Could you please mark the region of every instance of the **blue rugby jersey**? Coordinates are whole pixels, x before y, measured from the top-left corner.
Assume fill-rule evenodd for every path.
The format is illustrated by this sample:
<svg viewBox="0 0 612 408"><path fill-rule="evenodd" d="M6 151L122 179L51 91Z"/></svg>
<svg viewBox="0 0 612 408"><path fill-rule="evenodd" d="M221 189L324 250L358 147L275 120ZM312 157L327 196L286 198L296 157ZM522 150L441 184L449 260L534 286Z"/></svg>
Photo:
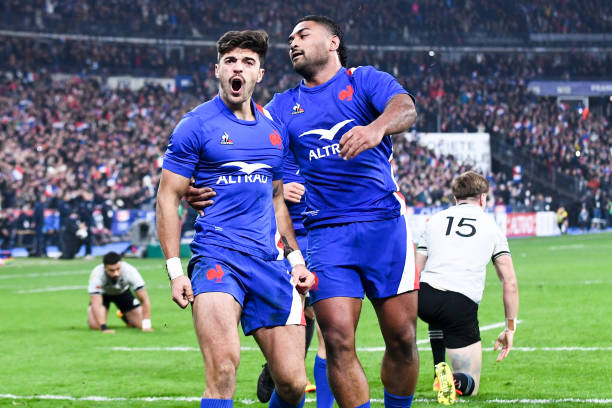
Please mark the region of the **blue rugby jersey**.
<svg viewBox="0 0 612 408"><path fill-rule="evenodd" d="M282 173L283 173L283 183L295 182L300 184L305 185L305 181L301 174L298 166L292 153L290 151L284 158ZM296 203L285 201L291 217L294 229L297 235L305 229L303 222L304 212L306 211L305 194L299 203Z"/></svg>
<svg viewBox="0 0 612 408"><path fill-rule="evenodd" d="M215 204L205 210L205 215L197 218L195 225L196 234L190 248L197 255L205 246L214 245L237 250L266 259L276 259L279 253L275 245L276 224L273 203L273 180L281 179L283 157L287 140L282 127L263 115L259 107L254 105L255 121L240 120L232 113L218 95L212 100L200 105L183 117L172 133L163 162L163 168L187 178L194 177L196 187L212 187L216 191Z"/></svg>
<svg viewBox="0 0 612 408"><path fill-rule="evenodd" d="M382 220L399 216L405 207L403 199L398 193L399 189L394 179L390 162L392 158L392 142L390 136L385 136L377 147L360 153L356 158L344 160L338 155L340 138L353 126L367 126L381 114L389 100L396 94L408 93L390 74L379 71L369 65L349 70L342 68L326 83L310 88L301 83L295 87L275 96L266 107L273 117L282 123L286 128L291 148L306 182L306 203L307 207L305 225L311 227L351 222Z"/></svg>

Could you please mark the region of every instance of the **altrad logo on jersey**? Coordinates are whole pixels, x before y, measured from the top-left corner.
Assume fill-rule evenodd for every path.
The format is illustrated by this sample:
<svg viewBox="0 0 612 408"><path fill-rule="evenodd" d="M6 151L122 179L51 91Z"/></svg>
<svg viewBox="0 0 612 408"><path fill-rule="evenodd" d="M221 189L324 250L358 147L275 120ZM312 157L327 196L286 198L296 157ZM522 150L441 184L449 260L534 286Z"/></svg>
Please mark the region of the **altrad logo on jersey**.
<svg viewBox="0 0 612 408"><path fill-rule="evenodd" d="M222 167L231 166L238 167L240 172L245 174L223 176L219 176L216 184L226 184L249 183L260 183L264 184L268 182L269 176L262 174L252 174L257 170L265 168L272 168L269 165L262 163L229 162L222 165Z"/></svg>
<svg viewBox="0 0 612 408"><path fill-rule="evenodd" d="M341 128L356 119L347 119L336 124L329 129L314 129L302 133L298 137L314 134L320 135L319 140L325 140L332 141ZM338 143L334 143L329 145L309 150L309 161L316 160L327 157L331 155L338 155L340 152L340 148Z"/></svg>

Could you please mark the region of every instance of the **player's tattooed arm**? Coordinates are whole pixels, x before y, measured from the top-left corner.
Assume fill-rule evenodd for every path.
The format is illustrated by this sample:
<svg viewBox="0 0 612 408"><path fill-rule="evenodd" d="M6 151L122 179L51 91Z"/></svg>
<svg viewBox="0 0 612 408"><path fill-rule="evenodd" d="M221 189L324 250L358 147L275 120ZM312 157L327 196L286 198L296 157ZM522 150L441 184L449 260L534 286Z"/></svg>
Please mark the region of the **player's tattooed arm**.
<svg viewBox="0 0 612 408"><path fill-rule="evenodd" d="M299 249L295 236L292 221L285 203L283 192L283 185L282 180L277 180L273 182L273 200L278 231L281 237L281 241L284 247L284 252L285 256L294 251Z"/></svg>
<svg viewBox="0 0 612 408"><path fill-rule="evenodd" d="M286 257L292 252L295 250L289 243L286 237L285 236L281 236L281 240L283 244L284 254L285 258Z"/></svg>

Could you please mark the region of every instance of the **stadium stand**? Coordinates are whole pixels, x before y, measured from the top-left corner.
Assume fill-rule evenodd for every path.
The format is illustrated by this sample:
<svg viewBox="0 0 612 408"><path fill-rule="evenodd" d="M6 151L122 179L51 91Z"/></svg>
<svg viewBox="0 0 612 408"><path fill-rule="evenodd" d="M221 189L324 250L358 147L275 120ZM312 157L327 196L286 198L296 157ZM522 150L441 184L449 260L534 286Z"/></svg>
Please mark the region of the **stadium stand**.
<svg viewBox="0 0 612 408"><path fill-rule="evenodd" d="M290 7L273 7L266 1L267 14L250 12L258 7L235 7L229 11L211 6L210 1L190 2L145 1L141 2L48 1L4 1L0 6L0 147L0 208L20 209L32 203L43 193L51 198L47 208L61 208L61 202L78 202L84 191L92 191L96 209L152 208L159 172L159 162L169 129L187 111L217 93L211 66L216 57L213 43L205 43L227 28L263 28L270 32L275 42L267 62L267 73L255 99L264 104L276 92L295 84L298 78L291 70L283 47L287 29L301 14L331 12L329 2L317 1ZM418 132L489 132L494 168L489 177L494 189L494 201L518 211L556 208L561 202L570 208L570 221L576 226L582 202L599 225L612 225L609 213L612 194L612 101L608 98L593 98L590 108L535 94L528 88L529 80L605 80L612 76L612 53L580 48L570 51L521 48L521 52L491 50L489 36L505 39L517 37L521 47L530 45L529 33L610 33L610 4L596 0L590 10L564 0L502 3L473 0L440 2L424 1L365 2L357 11L345 4L331 13L346 24L350 66L371 64L395 75L416 96L419 115L417 126L407 138L396 138L394 167L409 206L434 206L448 203L452 177L472 166L418 144ZM140 77L189 78L193 86L172 93L157 84L137 90L111 88L106 79L114 74ZM54 33L202 39L202 44L113 40L50 35ZM413 44L472 44L479 35L489 46L474 49L448 48L424 50ZM2 225L16 225L18 214L7 210L2 213ZM379 47L360 49L357 44L384 44ZM522 168L518 178L511 173L516 166ZM100 233L108 236L108 220Z"/></svg>

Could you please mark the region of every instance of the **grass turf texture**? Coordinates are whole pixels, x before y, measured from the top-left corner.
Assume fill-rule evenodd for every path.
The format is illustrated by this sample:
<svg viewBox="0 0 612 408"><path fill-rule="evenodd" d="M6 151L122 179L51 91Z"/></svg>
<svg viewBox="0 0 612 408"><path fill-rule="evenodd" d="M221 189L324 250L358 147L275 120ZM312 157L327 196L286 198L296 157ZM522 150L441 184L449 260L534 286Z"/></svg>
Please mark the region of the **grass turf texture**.
<svg viewBox="0 0 612 408"><path fill-rule="evenodd" d="M192 324L190 312L181 310L171 301L168 281L160 259L127 260L140 270L146 282L152 305L153 333L144 333L124 326L111 306L108 325L118 331L114 335L88 330L86 312L88 297L86 287L90 271L100 260L78 260L18 259L0 269L0 406L43 407L198 407L198 401L179 401L176 397L198 398L204 389L204 370ZM496 352L484 351L480 395L462 401L474 407L509 406L519 407L534 406L531 402L520 403L519 399L539 400L538 407L569 406L606 406L600 401L612 398L612 336L610 331L612 304L612 233L592 235L518 239L510 242L520 290L520 323L515 338L515 347L595 347L604 349L593 351L513 351L505 362L495 363ZM260 352L245 350L242 355L238 376L235 406L250 405L256 401L255 388L263 358ZM500 283L493 269L489 265L485 292L479 314L480 326L503 322L504 317ZM437 406L431 389L433 374L431 353L425 343L420 345L421 370L413 406ZM381 351L360 351L359 355L370 383L373 406L382 406L383 392L379 377ZM363 348L383 346L372 307L366 300L357 334L357 346ZM97 396L126 400L98 401L8 398L7 394L19 396L52 395L78 398ZM169 347L188 346L192 351L112 351L110 347ZM501 328L482 331L483 348L492 347ZM316 336L307 359L308 376L313 382L312 369ZM419 321L417 339L427 339L427 326ZM242 346L256 348L254 339L242 338ZM143 401L144 397L170 397L167 401ZM560 402L559 399L578 399L573 402ZM503 403L492 400L514 400ZM600 402L585 402L589 398Z"/></svg>

